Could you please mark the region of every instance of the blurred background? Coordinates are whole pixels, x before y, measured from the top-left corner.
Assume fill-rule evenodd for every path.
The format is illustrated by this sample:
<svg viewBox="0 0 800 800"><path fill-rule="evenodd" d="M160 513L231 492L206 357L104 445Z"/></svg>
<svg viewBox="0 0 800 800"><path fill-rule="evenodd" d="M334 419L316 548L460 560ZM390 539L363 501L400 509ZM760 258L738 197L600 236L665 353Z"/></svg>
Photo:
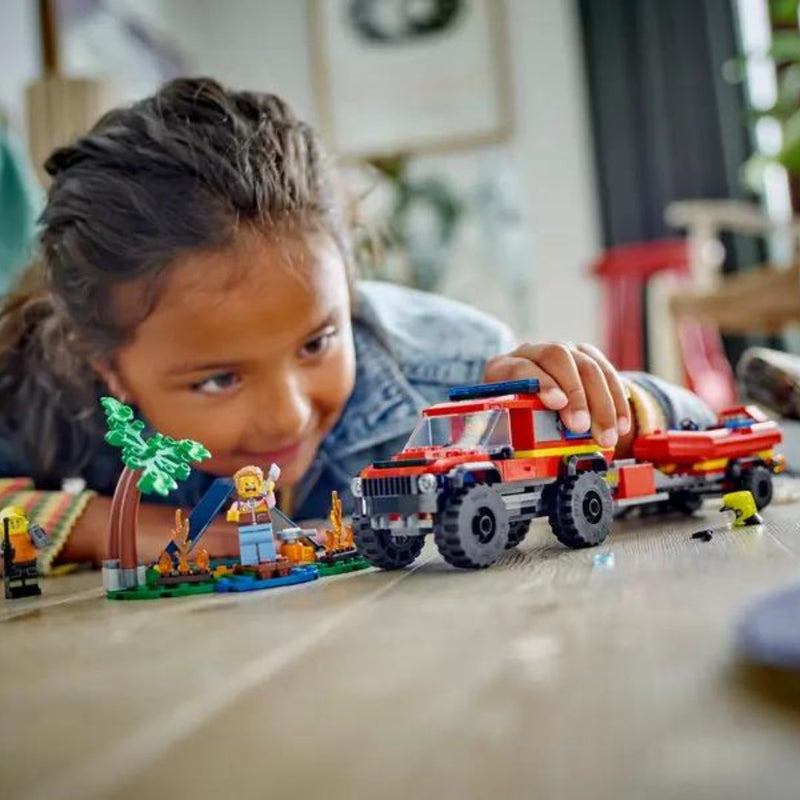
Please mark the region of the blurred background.
<svg viewBox="0 0 800 800"><path fill-rule="evenodd" d="M477 305L507 320L521 338L597 342L621 369L645 369L689 385L717 408L736 402L742 391L789 416L800 417L800 391L793 353L800 352L800 263L798 253L800 191L800 42L797 0L233 0L4 0L0 5L0 293L28 260L47 181L40 167L50 149L83 132L106 108L152 93L162 81L183 74L208 74L233 87L277 92L318 129L336 160L353 219L355 249L361 274L434 291Z"/></svg>

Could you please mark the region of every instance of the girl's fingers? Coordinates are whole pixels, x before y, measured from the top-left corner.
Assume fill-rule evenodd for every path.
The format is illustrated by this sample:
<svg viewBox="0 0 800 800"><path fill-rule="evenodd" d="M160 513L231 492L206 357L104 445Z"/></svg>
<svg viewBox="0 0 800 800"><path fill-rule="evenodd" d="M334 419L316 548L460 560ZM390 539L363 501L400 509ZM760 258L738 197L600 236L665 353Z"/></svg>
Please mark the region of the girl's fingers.
<svg viewBox="0 0 800 800"><path fill-rule="evenodd" d="M623 382L618 372L608 360L602 351L590 344L582 344L577 347L578 351L591 357L597 362L603 372L614 403L617 418L616 427L621 435L627 434L631 428L631 412L627 393Z"/></svg>
<svg viewBox="0 0 800 800"><path fill-rule="evenodd" d="M561 407L561 417L567 427L577 433L587 431L591 425L589 405L581 376L572 351L566 344L556 342L537 345L524 344L517 348L512 355L528 359L553 379L567 399L567 407Z"/></svg>
<svg viewBox="0 0 800 800"><path fill-rule="evenodd" d="M617 415L614 400L604 372L599 363L585 353L575 352L575 360L585 390L591 416L593 438L604 447L614 447L618 441Z"/></svg>
<svg viewBox="0 0 800 800"><path fill-rule="evenodd" d="M567 406L567 397L550 375L529 359L513 355L503 355L492 359L487 364L485 370L485 382L497 382L527 379L538 379L540 384L539 395L545 406L553 410L559 410Z"/></svg>
<svg viewBox="0 0 800 800"><path fill-rule="evenodd" d="M537 378L540 383L540 397L546 407L560 411L564 423L570 430L580 433L591 428L594 437L603 446L614 447L620 434L626 434L631 428L630 409L624 385L618 373L598 348L588 344L575 345L553 342L538 344L522 344L511 353L491 360L487 365L485 379L489 382Z"/></svg>

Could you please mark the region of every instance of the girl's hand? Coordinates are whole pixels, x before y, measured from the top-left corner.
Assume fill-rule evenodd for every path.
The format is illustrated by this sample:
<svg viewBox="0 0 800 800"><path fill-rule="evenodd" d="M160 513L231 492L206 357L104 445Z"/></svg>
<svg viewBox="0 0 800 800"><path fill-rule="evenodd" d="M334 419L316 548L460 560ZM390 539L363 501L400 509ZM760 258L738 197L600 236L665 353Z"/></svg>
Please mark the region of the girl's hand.
<svg viewBox="0 0 800 800"><path fill-rule="evenodd" d="M624 386L618 373L598 348L588 344L575 345L561 342L549 342L538 344L523 343L509 354L497 356L486 363L485 382L495 382L522 379L538 379L540 383L540 398L547 408L558 411L565 426L575 433L583 432L591 428L594 439L604 447L615 447L620 436L625 436L631 429L631 414Z"/></svg>

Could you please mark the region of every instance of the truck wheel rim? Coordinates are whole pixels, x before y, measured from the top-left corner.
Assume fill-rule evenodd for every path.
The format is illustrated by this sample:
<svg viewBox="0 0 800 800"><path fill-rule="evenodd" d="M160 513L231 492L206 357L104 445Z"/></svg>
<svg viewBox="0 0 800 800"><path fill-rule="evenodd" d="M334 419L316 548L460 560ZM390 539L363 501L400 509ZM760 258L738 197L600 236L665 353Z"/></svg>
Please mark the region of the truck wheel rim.
<svg viewBox="0 0 800 800"><path fill-rule="evenodd" d="M482 544L487 544L494 538L497 526L495 516L491 510L486 507L481 507L473 518L472 526L474 537Z"/></svg>
<svg viewBox="0 0 800 800"><path fill-rule="evenodd" d="M583 501L582 508L584 517L590 524L596 524L602 519L603 513L603 504L598 492L588 492Z"/></svg>

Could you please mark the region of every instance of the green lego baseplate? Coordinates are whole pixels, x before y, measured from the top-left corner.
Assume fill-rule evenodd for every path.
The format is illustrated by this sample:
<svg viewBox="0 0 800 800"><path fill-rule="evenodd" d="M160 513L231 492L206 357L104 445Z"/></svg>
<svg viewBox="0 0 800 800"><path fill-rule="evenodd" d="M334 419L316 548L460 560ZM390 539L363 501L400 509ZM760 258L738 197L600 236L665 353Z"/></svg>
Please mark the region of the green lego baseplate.
<svg viewBox="0 0 800 800"><path fill-rule="evenodd" d="M133 588L107 592L107 598L117 600L140 600L168 598L214 593L216 581L211 580L201 584L185 584L172 587L162 586L138 586Z"/></svg>
<svg viewBox="0 0 800 800"><path fill-rule="evenodd" d="M328 577L365 569L372 566L366 559L360 556L355 556L345 561L341 561L329 564L322 562L317 563L320 577Z"/></svg>

